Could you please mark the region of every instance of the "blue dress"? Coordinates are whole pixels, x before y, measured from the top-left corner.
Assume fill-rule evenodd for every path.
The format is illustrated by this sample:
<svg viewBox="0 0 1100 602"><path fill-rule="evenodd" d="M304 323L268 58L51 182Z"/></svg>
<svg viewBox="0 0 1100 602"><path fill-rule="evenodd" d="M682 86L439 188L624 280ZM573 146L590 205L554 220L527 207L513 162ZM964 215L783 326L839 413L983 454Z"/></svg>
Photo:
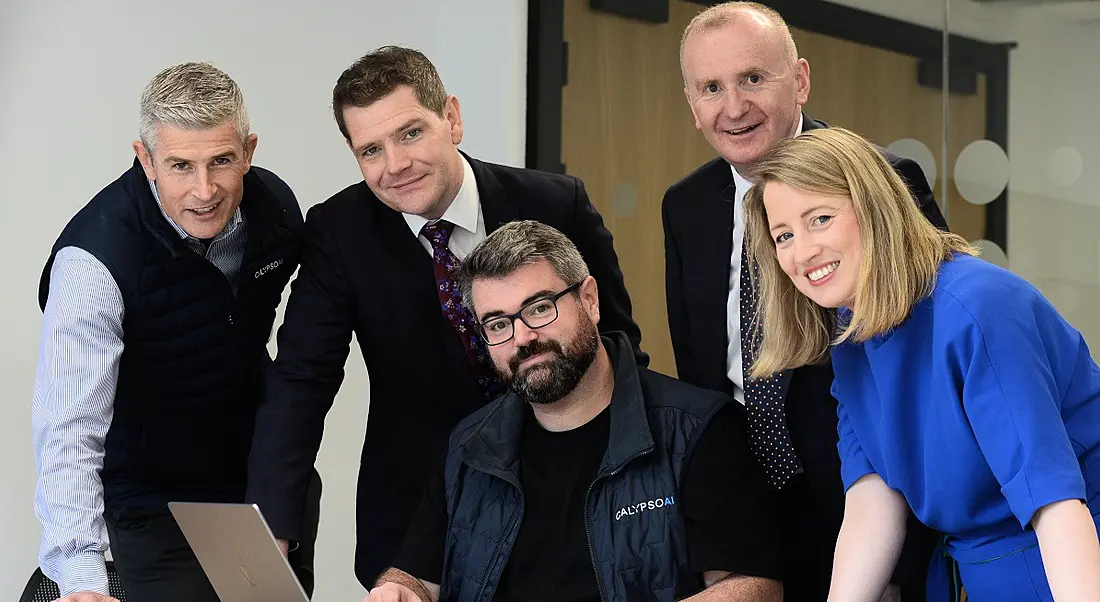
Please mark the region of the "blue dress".
<svg viewBox="0 0 1100 602"><path fill-rule="evenodd" d="M944 549L958 564L958 575L972 602L1052 601L1034 532L1029 524L1041 506L1066 499L1086 500L1096 522L1100 508L1100 372L1079 332L1067 323L1037 289L1019 277L978 258L959 256L942 264L933 294L916 304L909 319L893 331L861 344L846 343L833 348L834 396L839 400L839 448L845 490L865 474L878 473L888 486L902 494L920 521L945 535Z"/></svg>

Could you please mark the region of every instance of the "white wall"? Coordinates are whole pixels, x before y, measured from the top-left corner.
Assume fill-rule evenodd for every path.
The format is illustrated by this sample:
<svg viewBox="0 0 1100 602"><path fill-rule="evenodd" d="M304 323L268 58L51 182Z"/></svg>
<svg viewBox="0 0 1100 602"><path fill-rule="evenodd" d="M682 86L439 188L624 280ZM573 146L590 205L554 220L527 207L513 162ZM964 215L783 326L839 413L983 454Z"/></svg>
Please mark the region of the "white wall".
<svg viewBox="0 0 1100 602"><path fill-rule="evenodd" d="M368 50L387 43L417 46L435 61L450 92L460 96L467 134L463 148L479 158L515 165L524 161L526 70L526 3L518 0L318 0L302 3L194 0L183 4L118 0L107 3L65 1L3 0L0 4L0 174L0 255L6 262L0 313L5 322L0 357L0 458L4 458L0 492L0 592L9 597L19 593L36 564L39 529L31 508L34 486L29 410L41 315L36 305L38 277L53 241L68 218L96 192L130 166L133 156L129 145L136 136L137 102L142 87L161 67L186 60L209 60L224 69L242 86L260 142L254 162L280 173L294 189L304 209L362 178L329 113L332 86L343 69ZM367 378L357 349L349 360L348 377L328 421L318 465L326 483L317 564L316 600L355 600L363 593L352 572L355 481L367 407Z"/></svg>

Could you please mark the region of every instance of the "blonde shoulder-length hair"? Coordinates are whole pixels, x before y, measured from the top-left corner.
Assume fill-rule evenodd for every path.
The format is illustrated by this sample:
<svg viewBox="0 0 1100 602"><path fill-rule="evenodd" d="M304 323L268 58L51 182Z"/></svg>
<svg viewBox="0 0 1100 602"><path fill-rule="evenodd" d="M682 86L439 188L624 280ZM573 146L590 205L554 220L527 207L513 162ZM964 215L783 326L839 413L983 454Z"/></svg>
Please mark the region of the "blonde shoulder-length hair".
<svg viewBox="0 0 1100 602"><path fill-rule="evenodd" d="M940 264L956 253L976 255L974 247L958 235L939 230L924 217L905 182L876 147L853 132L840 128L821 128L784 141L760 161L748 175L755 183L744 199L747 253L759 269L755 282L759 292L753 339L761 344L751 375L760 378L783 370L821 362L828 357L829 346L847 341L862 342L891 330L906 320L915 304L932 291ZM818 195L850 198L859 224L861 259L851 316L838 325L837 311L819 306L799 292L779 264L764 202L768 183L777 182Z"/></svg>

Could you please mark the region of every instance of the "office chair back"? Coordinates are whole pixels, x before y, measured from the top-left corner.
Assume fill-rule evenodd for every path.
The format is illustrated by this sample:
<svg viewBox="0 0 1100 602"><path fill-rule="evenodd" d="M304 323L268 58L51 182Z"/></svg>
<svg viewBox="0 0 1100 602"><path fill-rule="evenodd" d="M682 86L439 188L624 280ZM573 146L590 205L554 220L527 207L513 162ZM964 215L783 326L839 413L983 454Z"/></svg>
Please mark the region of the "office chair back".
<svg viewBox="0 0 1100 602"><path fill-rule="evenodd" d="M18 602L51 602L60 597L59 586L43 574L40 568L36 568L32 574ZM112 562L107 561L107 572L110 595L122 602L126 602L127 599L120 580Z"/></svg>

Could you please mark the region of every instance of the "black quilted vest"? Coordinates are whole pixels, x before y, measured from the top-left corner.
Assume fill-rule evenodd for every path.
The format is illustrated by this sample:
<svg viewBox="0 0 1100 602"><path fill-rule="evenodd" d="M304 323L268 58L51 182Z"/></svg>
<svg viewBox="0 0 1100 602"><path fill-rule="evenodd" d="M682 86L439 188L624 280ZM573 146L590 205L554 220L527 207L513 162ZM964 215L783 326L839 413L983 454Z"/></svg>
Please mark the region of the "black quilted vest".
<svg viewBox="0 0 1100 602"><path fill-rule="evenodd" d="M720 393L707 391L636 366L628 339L620 332L603 338L616 374L611 410L610 440L596 479L585 494L586 526L592 564L603 602L627 602L636 600L675 601L703 590L701 578L690 570L685 523L678 502L686 461L707 424L726 401ZM519 474L519 439L525 412L522 401L511 392L465 419L452 434L445 463L445 479L448 519L440 602L492 602L523 518L524 500Z"/></svg>
<svg viewBox="0 0 1100 602"><path fill-rule="evenodd" d="M170 500L237 501L243 499L255 411L263 396L263 372L271 360L266 348L283 290L301 260L302 212L290 188L272 172L253 166L245 176L242 203L247 239L236 295L220 269L188 248L162 214L138 161L131 169L96 195L64 228L43 271L39 293L40 306L44 308L49 291L49 274L56 252L66 246L80 247L98 258L111 273L124 298L123 351L119 367L113 417L106 439L102 479L107 510L129 507L160 506Z"/></svg>

